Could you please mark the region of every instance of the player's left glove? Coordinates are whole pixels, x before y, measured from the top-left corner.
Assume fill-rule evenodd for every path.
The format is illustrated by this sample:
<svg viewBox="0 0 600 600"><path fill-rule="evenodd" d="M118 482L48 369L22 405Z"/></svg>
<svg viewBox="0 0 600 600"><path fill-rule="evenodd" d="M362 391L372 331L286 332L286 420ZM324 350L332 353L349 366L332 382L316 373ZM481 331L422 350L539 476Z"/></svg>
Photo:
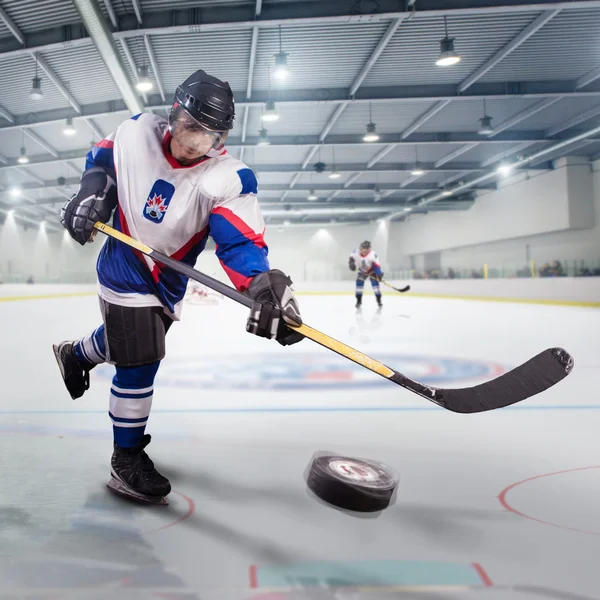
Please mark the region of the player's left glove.
<svg viewBox="0 0 600 600"><path fill-rule="evenodd" d="M267 272L262 273L254 277L246 293L254 300L246 326L246 330L253 334L271 339L274 337L282 345L291 345L304 339L303 335L286 326L286 322L294 325L301 325L302 321L297 301L292 292L292 280L281 271L276 268Z"/></svg>
<svg viewBox="0 0 600 600"><path fill-rule="evenodd" d="M382 281L384 276L383 272L379 273L374 273L371 275L373 279L374 279L378 282L380 282Z"/></svg>

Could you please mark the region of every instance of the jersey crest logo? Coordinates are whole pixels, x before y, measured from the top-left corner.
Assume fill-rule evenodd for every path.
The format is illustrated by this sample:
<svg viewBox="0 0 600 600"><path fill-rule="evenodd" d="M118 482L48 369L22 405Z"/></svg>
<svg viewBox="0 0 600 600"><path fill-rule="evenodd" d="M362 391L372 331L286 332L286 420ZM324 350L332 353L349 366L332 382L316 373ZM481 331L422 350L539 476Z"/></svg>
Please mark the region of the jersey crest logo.
<svg viewBox="0 0 600 600"><path fill-rule="evenodd" d="M143 216L147 219L156 223L161 223L169 206L175 191L175 187L170 183L160 179L154 183L146 200L143 211Z"/></svg>

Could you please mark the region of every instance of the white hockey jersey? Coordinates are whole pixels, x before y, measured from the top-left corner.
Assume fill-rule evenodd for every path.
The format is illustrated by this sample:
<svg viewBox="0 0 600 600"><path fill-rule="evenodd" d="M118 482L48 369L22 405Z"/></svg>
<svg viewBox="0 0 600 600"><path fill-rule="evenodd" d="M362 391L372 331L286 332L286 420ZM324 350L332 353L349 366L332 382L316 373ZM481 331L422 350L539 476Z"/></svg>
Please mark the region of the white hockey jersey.
<svg viewBox="0 0 600 600"><path fill-rule="evenodd" d="M183 166L174 159L169 150L170 135L166 119L150 113L142 113L122 123L115 132L94 146L87 157L86 169L99 165L112 172L117 181L118 203L113 222L115 228L159 251L192 266L204 248L209 234L215 242L219 260L237 290L244 291L254 276L269 269L268 250L263 238L264 226L257 199L257 182L254 173L245 164L230 156L225 149L211 150L204 159L192 166ZM161 305L178 320L188 279L168 269L164 269L150 258L109 237L100 253L97 264L100 296L111 303L129 306Z"/></svg>
<svg viewBox="0 0 600 600"><path fill-rule="evenodd" d="M365 257L361 256L360 251L356 249L349 255L354 261L357 267L358 272L364 275L368 275L372 273L379 275L382 273L381 268L377 254L372 249Z"/></svg>

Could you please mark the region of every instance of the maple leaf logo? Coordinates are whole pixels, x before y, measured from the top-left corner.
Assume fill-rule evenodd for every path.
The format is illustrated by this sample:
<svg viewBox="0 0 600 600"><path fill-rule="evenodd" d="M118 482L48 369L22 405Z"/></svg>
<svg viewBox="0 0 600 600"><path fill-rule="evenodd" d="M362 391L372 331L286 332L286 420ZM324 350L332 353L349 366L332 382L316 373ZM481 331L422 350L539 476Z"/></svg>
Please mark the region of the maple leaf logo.
<svg viewBox="0 0 600 600"><path fill-rule="evenodd" d="M165 205L165 201L162 196L155 193L153 197L147 199L146 204L146 212L150 217L159 221L163 218L164 214L167 210L167 206Z"/></svg>

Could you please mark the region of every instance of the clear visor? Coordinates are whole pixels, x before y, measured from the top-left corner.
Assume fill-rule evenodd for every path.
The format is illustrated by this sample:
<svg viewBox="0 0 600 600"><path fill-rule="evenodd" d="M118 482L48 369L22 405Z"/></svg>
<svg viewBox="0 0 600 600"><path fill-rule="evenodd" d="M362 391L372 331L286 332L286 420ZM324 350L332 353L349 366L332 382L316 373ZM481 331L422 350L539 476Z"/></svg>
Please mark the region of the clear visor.
<svg viewBox="0 0 600 600"><path fill-rule="evenodd" d="M216 131L210 130L205 127L189 114L182 106L177 106L172 112L169 118L169 129L173 138L180 144L203 154L212 148L218 147L224 141L227 131Z"/></svg>

